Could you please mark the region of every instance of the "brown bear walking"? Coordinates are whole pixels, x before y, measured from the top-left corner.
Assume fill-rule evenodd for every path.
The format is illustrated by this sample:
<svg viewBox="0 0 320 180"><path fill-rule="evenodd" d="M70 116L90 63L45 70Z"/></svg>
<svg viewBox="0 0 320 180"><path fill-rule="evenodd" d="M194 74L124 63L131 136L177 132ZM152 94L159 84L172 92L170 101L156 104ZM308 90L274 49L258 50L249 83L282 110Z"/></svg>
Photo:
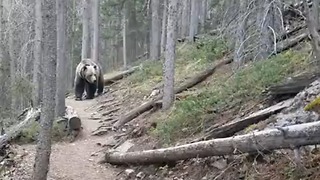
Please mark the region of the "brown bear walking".
<svg viewBox="0 0 320 180"><path fill-rule="evenodd" d="M96 91L98 96L102 94L103 93L104 85L104 81L102 72L101 67L98 63L93 61L90 59L83 59L77 66L76 68L74 84L75 90L75 96L77 101L82 100L82 96L84 92L85 89L86 93L86 99L93 99Z"/></svg>

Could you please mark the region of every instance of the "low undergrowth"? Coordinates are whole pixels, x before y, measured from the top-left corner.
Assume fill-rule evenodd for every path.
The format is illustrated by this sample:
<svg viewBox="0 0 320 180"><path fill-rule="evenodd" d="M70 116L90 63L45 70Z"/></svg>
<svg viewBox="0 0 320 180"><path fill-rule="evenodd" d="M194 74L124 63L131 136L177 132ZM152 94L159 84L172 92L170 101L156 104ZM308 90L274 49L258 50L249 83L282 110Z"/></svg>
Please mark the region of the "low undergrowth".
<svg viewBox="0 0 320 180"><path fill-rule="evenodd" d="M19 136L15 139L15 142L19 144L24 144L31 143L37 140L37 138L39 131L39 124L38 122L34 122L27 128L23 129ZM58 121L54 121L53 124L51 137L52 139L52 141L59 141L64 140L67 135L67 132L64 123L58 123Z"/></svg>
<svg viewBox="0 0 320 180"><path fill-rule="evenodd" d="M201 71L216 60L224 56L227 51L228 53L227 45L223 39L210 39L202 39L198 41L193 44L187 43L182 43L177 45L176 57L175 70L175 79L177 82L182 81L186 78L191 77ZM164 59L163 57L158 61L146 61L141 64L141 68L126 79L125 83L129 84L136 91L147 93L158 84L162 82L163 71L162 66Z"/></svg>
<svg viewBox="0 0 320 180"><path fill-rule="evenodd" d="M236 107L245 106L248 101L258 100L263 98L262 93L264 89L271 85L279 82L288 76L298 72L303 71L308 67L309 61L306 54L299 52L288 51L286 52L275 56L270 59L262 61L254 62L239 70L233 75L230 77L227 76L219 78L215 78L215 82L210 82L197 94L189 96L181 101L177 101L169 114L164 114L158 118L158 126L153 130L153 134L160 138L165 143L170 144L181 138L191 137L193 134L201 132L204 128L205 116L209 113L215 112L215 113L224 111L231 107Z"/></svg>

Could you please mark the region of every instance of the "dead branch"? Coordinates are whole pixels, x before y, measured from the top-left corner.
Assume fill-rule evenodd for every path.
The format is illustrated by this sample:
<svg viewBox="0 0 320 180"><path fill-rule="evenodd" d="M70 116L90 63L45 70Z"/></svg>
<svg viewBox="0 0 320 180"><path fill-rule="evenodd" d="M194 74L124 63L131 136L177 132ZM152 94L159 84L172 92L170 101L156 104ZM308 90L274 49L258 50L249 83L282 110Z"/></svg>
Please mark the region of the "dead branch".
<svg viewBox="0 0 320 180"><path fill-rule="evenodd" d="M116 74L110 77L104 77L104 85L109 85L114 83L114 82L124 78L124 77L129 75L131 74L139 68L140 67L137 66L133 67L127 70Z"/></svg>
<svg viewBox="0 0 320 180"><path fill-rule="evenodd" d="M225 138L204 141L172 147L159 149L123 153L114 151L106 153L105 158L105 162L113 164L144 164L165 163L194 158L201 158L213 156L229 155L247 153L252 153L260 151L280 149L290 149L301 146L320 144L320 122L313 122L309 123L294 125L281 128L268 129L260 132L253 132L248 134Z"/></svg>

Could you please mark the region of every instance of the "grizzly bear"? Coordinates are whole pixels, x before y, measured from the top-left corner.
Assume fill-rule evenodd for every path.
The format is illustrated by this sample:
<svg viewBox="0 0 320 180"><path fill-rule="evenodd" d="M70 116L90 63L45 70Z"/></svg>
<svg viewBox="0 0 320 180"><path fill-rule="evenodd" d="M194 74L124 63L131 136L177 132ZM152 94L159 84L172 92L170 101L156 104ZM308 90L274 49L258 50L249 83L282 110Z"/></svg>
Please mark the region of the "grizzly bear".
<svg viewBox="0 0 320 180"><path fill-rule="evenodd" d="M96 91L98 96L102 94L103 93L104 85L104 80L102 72L101 67L98 63L93 61L90 59L83 59L77 66L76 68L74 84L75 90L75 96L77 101L82 100L82 97L85 90L86 94L86 99L93 99Z"/></svg>

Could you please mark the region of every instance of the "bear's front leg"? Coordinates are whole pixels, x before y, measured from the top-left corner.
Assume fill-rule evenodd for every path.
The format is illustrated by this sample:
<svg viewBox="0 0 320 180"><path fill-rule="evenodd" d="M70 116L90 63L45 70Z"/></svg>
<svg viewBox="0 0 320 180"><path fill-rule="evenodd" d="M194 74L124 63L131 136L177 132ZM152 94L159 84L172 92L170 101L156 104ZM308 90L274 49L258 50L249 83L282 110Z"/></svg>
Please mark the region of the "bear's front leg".
<svg viewBox="0 0 320 180"><path fill-rule="evenodd" d="M97 86L98 90L97 91L97 95L99 96L103 93L104 87L104 80L103 76L100 76L98 80Z"/></svg>
<svg viewBox="0 0 320 180"><path fill-rule="evenodd" d="M91 84L87 83L86 86L86 99L93 99L94 97L94 95L96 91L96 85L95 84Z"/></svg>
<svg viewBox="0 0 320 180"><path fill-rule="evenodd" d="M85 86L85 81L83 79L77 78L76 77L75 84L75 98L76 96L75 100L78 101L82 100L82 96L84 92Z"/></svg>

